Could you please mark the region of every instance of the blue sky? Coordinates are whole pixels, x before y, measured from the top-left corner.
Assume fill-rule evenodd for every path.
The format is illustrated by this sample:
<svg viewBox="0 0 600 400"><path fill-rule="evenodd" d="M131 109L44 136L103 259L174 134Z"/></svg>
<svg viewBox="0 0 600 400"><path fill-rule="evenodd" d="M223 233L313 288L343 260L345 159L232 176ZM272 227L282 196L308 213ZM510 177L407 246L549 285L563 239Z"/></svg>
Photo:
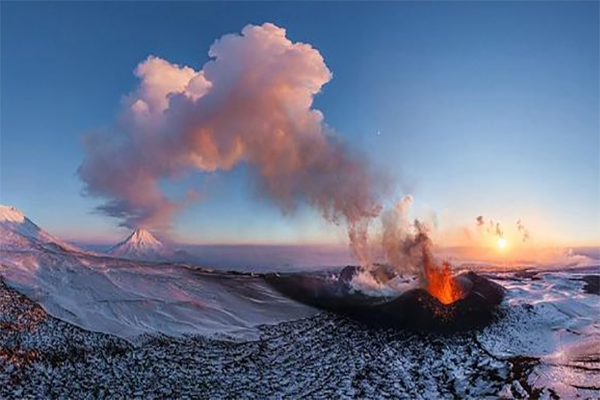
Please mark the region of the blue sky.
<svg viewBox="0 0 600 400"><path fill-rule="evenodd" d="M599 4L595 2L442 2L213 3L163 2L23 3L9 2L1 5L1 73L0 202L17 206L51 232L72 239L115 239L123 234L114 221L92 211L100 201L80 196L82 185L75 173L83 157L81 138L84 133L111 124L119 110L121 97L135 88L136 80L131 71L150 54L199 69L208 59L208 47L225 33L239 32L245 25L272 22L285 28L291 40L309 43L320 51L334 76L314 102L329 124L352 145L363 150L394 179L394 202L406 193L415 196L415 215L437 212L446 228L471 225L478 214L510 224L519 217L528 222L532 235L575 245L600 243ZM256 195L243 166L228 174L199 175L186 178L206 188L207 198L181 214L176 221L176 236L188 242L219 243L315 243L344 241L344 231L329 226L307 207L288 217Z"/></svg>

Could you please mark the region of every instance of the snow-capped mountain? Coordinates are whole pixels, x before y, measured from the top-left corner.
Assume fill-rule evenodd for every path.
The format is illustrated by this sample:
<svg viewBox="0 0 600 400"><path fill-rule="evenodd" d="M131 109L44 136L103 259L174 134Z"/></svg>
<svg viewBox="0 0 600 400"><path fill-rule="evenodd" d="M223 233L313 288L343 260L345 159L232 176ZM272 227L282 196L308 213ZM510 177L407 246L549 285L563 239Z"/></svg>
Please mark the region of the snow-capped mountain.
<svg viewBox="0 0 600 400"><path fill-rule="evenodd" d="M137 228L125 239L109 250L108 254L121 258L147 260L164 260L169 258L173 255L173 251L156 238L151 232L142 228Z"/></svg>
<svg viewBox="0 0 600 400"><path fill-rule="evenodd" d="M150 233L140 228L113 249L122 253L111 257L80 250L47 233L28 219L15 207L0 206L0 287L3 282L40 303L50 315L89 330L114 334L133 341L138 335L156 333L175 336L186 334L220 335L226 333L236 337L256 338L257 326L313 315L316 311L280 295L257 276L212 272L175 262L165 257L172 251ZM132 260L127 257L139 257L152 261L170 261L167 265L138 259ZM176 252L175 256L181 256L182 252Z"/></svg>
<svg viewBox="0 0 600 400"><path fill-rule="evenodd" d="M25 216L21 211L14 207L10 206L0 205L0 250L23 249L30 249L42 247L46 249L74 251L80 252L82 250L57 238L51 235L42 229Z"/></svg>

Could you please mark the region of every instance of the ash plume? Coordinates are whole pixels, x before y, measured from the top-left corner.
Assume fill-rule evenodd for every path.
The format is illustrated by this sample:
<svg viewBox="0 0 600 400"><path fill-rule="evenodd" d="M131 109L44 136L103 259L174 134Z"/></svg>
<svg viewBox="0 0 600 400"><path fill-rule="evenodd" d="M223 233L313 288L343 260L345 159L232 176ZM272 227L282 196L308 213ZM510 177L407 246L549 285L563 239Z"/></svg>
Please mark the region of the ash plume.
<svg viewBox="0 0 600 400"><path fill-rule="evenodd" d="M504 230L500 222L489 219L486 223L486 219L481 214L475 218L476 226L481 233L484 228L487 234L501 238L504 237Z"/></svg>
<svg viewBox="0 0 600 400"><path fill-rule="evenodd" d="M209 49L210 60L199 70L152 56L137 66L134 73L140 80L138 88L123 98L123 111L112 129L87 136L84 141L85 157L77 173L84 183L84 194L103 199L104 203L97 208L101 213L117 218L125 227L167 228L177 213L197 199L193 191L184 198L169 198L161 188L161 183L174 180L190 172L228 171L244 163L255 177L259 191L279 206L283 212L293 211L302 200L316 208L327 221L347 224L350 241L358 259L363 265L369 262L368 229L370 221L380 213L379 197L385 181L371 169L364 156L350 149L324 122L323 114L312 107L314 97L332 77L320 53L308 44L289 41L285 30L270 23L259 26L248 25L238 34L228 34L216 41Z"/></svg>
<svg viewBox="0 0 600 400"><path fill-rule="evenodd" d="M480 227L485 225L485 221L483 216L479 216L476 218L477 226Z"/></svg>
<svg viewBox="0 0 600 400"><path fill-rule="evenodd" d="M525 226L520 218L516 221L517 230L521 235L521 239L523 243L527 242L530 238L530 233L528 229Z"/></svg>
<svg viewBox="0 0 600 400"><path fill-rule="evenodd" d="M476 222L476 226L480 233L485 233L489 235L501 238L504 237L505 232L500 223L491 219L487 223L483 216L479 216L475 218ZM518 218L515 223L516 228L517 232L520 236L522 243L527 243L531 238L530 230L526 227L521 218Z"/></svg>
<svg viewBox="0 0 600 400"><path fill-rule="evenodd" d="M504 232L499 222L496 222L494 226L493 224L493 233L495 236L502 237L504 236Z"/></svg>
<svg viewBox="0 0 600 400"><path fill-rule="evenodd" d="M407 273L414 273L418 271L418 267L415 263L415 258L406 251L404 244L410 241L411 235L411 223L407 214L413 202L413 199L411 195L403 197L394 209L384 211L381 216L382 232L382 245L384 256L396 271Z"/></svg>
<svg viewBox="0 0 600 400"><path fill-rule="evenodd" d="M490 235L500 237L504 237L504 231L500 222L496 222L492 219L490 219L487 224L486 232ZM485 220L483 216L478 216L476 219L478 229L484 226L485 226Z"/></svg>
<svg viewBox="0 0 600 400"><path fill-rule="evenodd" d="M413 202L413 197L409 195L404 197L393 210L388 210L381 215L382 229L382 246L385 259L393 268L397 274L417 276L423 285L427 286L428 271L440 268L431 250L432 244L427 225L417 219L411 222L408 216L408 212Z"/></svg>

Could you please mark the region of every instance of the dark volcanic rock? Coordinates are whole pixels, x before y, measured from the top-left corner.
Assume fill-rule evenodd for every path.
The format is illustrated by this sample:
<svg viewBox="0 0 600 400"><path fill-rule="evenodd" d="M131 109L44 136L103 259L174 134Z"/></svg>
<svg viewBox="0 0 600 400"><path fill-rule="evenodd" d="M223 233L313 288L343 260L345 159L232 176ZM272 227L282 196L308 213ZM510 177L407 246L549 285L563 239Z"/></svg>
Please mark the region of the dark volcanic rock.
<svg viewBox="0 0 600 400"><path fill-rule="evenodd" d="M520 271L515 273L514 276L516 278L526 279L535 280L540 280L539 276L537 276L539 272L540 271L530 271L526 270L524 271Z"/></svg>
<svg viewBox="0 0 600 400"><path fill-rule="evenodd" d="M463 298L449 305L444 305L424 289L409 290L396 298L374 297L365 295L352 289L347 279L351 274L348 266L341 272L345 279L335 279L324 277L295 274L282 275L272 274L265 276L265 280L282 293L296 300L315 307L345 315L372 326L449 331L467 329L486 324L492 319L494 311L504 298L504 287L471 271L455 278L465 294Z"/></svg>
<svg viewBox="0 0 600 400"><path fill-rule="evenodd" d="M581 280L585 282L585 285L583 289L586 293L600 295L600 275L588 275L581 278Z"/></svg>
<svg viewBox="0 0 600 400"><path fill-rule="evenodd" d="M471 271L456 278L466 295L461 299L449 305L444 305L424 289L415 289L405 293L395 300L382 306L385 315L397 325L401 326L439 330L455 330L468 329L486 324L490 322L496 308L502 301L504 297L504 288L496 283L491 281Z"/></svg>

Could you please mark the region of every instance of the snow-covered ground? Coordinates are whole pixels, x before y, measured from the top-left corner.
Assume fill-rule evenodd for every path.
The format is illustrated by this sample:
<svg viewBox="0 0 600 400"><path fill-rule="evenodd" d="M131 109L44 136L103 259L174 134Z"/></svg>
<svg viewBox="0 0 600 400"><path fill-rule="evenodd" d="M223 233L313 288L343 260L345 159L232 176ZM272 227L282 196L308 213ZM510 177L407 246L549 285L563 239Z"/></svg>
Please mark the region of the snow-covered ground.
<svg viewBox="0 0 600 400"><path fill-rule="evenodd" d="M209 398L240 397L250 394L260 398L277 395L292 397L363 397L440 398L524 397L543 398L600 398L600 271L598 265L585 268L512 269L470 265L509 290L495 322L483 329L447 336L387 330L374 332L354 322L318 311L288 299L267 286L260 275L213 271L171 263L154 263L120 259L81 251L47 234L13 208L2 208L0 214L0 275L8 287L0 286L0 364L1 396L18 397L33 386L43 391L41 397L80 397L90 385L117 398L199 395Z"/></svg>
<svg viewBox="0 0 600 400"><path fill-rule="evenodd" d="M507 299L502 317L494 324L484 330L478 337L484 348L491 354L500 359L519 357L528 362L530 369L526 375L526 382L531 388L541 390L550 389L562 398L600 398L600 298L598 290L600 283L600 267L590 267L581 269L539 272L535 271L520 271L508 273L490 274L508 290Z"/></svg>
<svg viewBox="0 0 600 400"><path fill-rule="evenodd" d="M483 330L446 336L391 330L371 330L358 323L325 312L308 318L259 327L257 339L237 342L207 338L203 336L163 337L147 337L136 345L112 335L89 332L48 316L38 305L0 283L0 398L108 398L122 399L145 398L335 398L464 399L501 398L581 398L594 399L600 397L600 368L597 350L569 353L567 357L559 358L549 349L540 349L538 345L548 334L542 327L549 322L548 314L519 304L505 306L501 318Z"/></svg>
<svg viewBox="0 0 600 400"><path fill-rule="evenodd" d="M315 311L284 297L266 285L260 277L206 271L182 265L166 264L154 264L87 255L76 255L41 251L43 252L3 252L0 267L0 272L7 283L41 304L51 315L89 330L114 334L132 341L140 334L160 333L172 336L184 334L223 335L234 338L251 338L255 333L255 326L314 315Z"/></svg>
<svg viewBox="0 0 600 400"><path fill-rule="evenodd" d="M6 283L38 302L53 316L89 330L114 334L129 340L135 340L138 335L158 333L174 336L185 334L218 335L241 339L253 337L256 333L256 326L315 315L316 311L282 296L264 283L261 278L248 274L236 274L208 271L184 265L135 261L93 254L70 248L45 232L26 218L17 210L11 209L7 219L0 220L0 272Z"/></svg>

